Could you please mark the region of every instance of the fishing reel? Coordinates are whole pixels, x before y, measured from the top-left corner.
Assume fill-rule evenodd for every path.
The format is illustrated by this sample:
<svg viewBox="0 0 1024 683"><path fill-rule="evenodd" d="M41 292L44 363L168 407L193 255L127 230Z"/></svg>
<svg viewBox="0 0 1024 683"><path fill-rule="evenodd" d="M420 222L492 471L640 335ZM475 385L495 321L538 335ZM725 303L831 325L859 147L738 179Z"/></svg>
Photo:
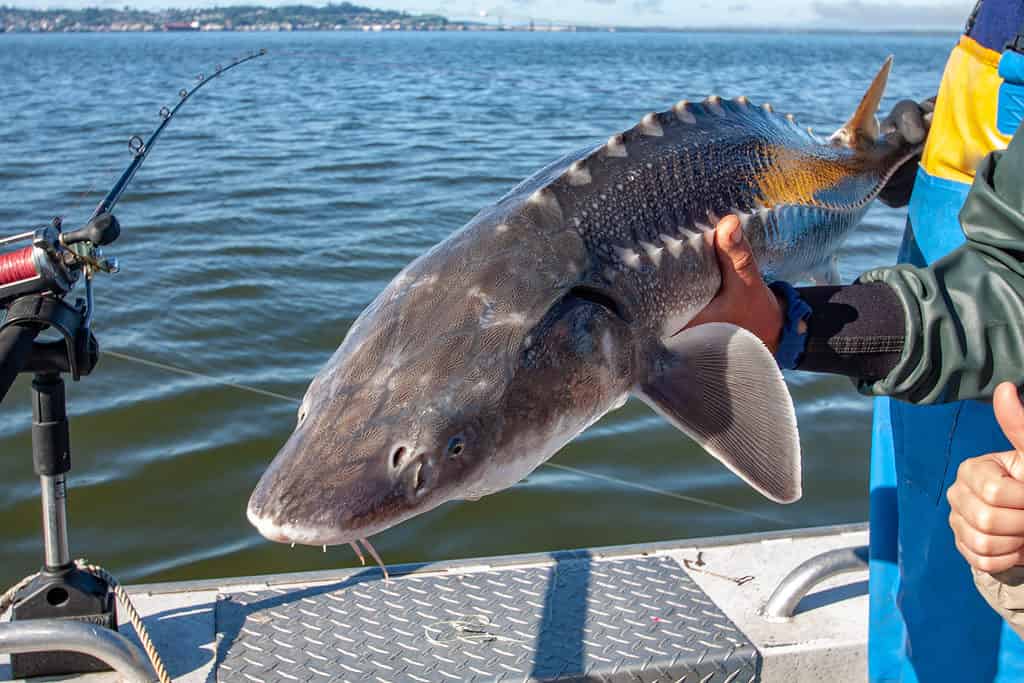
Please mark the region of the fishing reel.
<svg viewBox="0 0 1024 683"><path fill-rule="evenodd" d="M118 269L117 259L103 256L101 247L113 243L120 234L120 226L113 214L103 213L94 218L83 228L70 232L63 232L61 219L55 218L50 226L0 239L0 308L6 308L16 299L31 294L48 294L61 298L69 293L83 274L88 280L95 272L116 273Z"/></svg>
<svg viewBox="0 0 1024 683"><path fill-rule="evenodd" d="M55 218L49 226L0 239L0 312L7 311L0 321L0 403L4 399L16 376L23 372L46 372L69 373L74 380L91 373L98 360L98 344L90 329L93 311L92 279L97 272L118 272L117 259L103 257L101 247L116 241L121 231L115 216L107 212L95 213L83 228L63 233L60 218ZM81 278L85 280L85 296L70 304L64 300ZM61 337L56 340L35 340L44 330L51 330Z"/></svg>

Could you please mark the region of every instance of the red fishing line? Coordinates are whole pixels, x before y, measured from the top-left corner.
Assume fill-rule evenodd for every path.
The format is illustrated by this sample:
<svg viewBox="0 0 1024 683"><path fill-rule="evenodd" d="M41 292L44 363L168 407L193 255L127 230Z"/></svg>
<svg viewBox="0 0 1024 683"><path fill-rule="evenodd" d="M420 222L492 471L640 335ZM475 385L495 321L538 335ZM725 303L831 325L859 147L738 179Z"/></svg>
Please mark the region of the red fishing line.
<svg viewBox="0 0 1024 683"><path fill-rule="evenodd" d="M0 286L22 281L36 276L37 274L33 260L33 246L28 246L7 254L0 255Z"/></svg>

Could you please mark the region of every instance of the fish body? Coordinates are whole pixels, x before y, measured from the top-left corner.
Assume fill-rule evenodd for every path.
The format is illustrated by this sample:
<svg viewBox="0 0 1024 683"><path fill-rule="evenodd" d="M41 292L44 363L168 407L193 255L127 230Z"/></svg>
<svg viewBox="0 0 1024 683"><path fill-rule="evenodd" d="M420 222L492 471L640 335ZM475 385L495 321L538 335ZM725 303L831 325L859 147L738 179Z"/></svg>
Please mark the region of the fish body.
<svg viewBox="0 0 1024 683"><path fill-rule="evenodd" d="M310 386L300 408L297 428L262 478L249 503L249 518L268 539L319 545L362 539L451 499L475 499L517 483L583 430L632 395L641 398L759 491L784 503L800 497L799 442L791 399L770 352L748 332L722 323L683 328L715 295L722 279L709 236L719 216L737 213L765 277L797 279L809 273L828 273L836 250L893 173L914 151L878 135L874 115L888 72L888 61L851 121L830 140L820 139L768 107L714 97L646 115L636 127L546 166L404 269L356 320L342 344Z"/></svg>

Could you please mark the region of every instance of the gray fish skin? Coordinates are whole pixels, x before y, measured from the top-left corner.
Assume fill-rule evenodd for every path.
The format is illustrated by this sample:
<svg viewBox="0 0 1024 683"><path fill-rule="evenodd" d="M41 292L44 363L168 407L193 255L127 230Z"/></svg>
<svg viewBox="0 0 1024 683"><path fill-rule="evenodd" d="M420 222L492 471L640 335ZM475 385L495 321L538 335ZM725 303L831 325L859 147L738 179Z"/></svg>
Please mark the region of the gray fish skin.
<svg viewBox="0 0 1024 683"><path fill-rule="evenodd" d="M400 272L359 317L336 352L310 385L300 408L297 428L264 474L249 502L248 518L268 539L317 545L344 543L367 537L452 499L475 499L515 484L604 414L622 405L631 394L641 398L765 495L785 503L800 497L799 442L791 399L771 354L750 334L728 325L704 325L678 333L715 295L721 278L709 237L718 216L737 212L766 277L797 278L826 264L889 177L913 150L868 134L824 142L769 108L711 98L645 117L635 128L545 167ZM876 79L871 121L882 92ZM865 116L845 130L863 133Z"/></svg>

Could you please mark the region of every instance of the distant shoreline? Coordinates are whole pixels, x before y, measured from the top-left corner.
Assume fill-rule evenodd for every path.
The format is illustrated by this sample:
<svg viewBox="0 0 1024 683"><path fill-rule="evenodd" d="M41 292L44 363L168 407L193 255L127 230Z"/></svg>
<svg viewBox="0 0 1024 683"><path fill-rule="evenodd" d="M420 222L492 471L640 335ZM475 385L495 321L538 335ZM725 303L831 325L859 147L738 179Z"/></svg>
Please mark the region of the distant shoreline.
<svg viewBox="0 0 1024 683"><path fill-rule="evenodd" d="M440 15L426 14L416 15L398 11L374 9L345 2L323 6L301 5L276 6L242 5L196 9L139 10L127 6L121 9L99 8L37 10L0 5L0 33L157 33L338 31L377 33L402 32L525 32L548 33L604 32L613 33L715 33L768 34L840 34L945 35L958 33L958 27L921 29L911 28L882 30L841 26L761 27L712 26L708 27L639 26L608 26L567 23L536 19L506 23L499 18L497 23L452 20Z"/></svg>

